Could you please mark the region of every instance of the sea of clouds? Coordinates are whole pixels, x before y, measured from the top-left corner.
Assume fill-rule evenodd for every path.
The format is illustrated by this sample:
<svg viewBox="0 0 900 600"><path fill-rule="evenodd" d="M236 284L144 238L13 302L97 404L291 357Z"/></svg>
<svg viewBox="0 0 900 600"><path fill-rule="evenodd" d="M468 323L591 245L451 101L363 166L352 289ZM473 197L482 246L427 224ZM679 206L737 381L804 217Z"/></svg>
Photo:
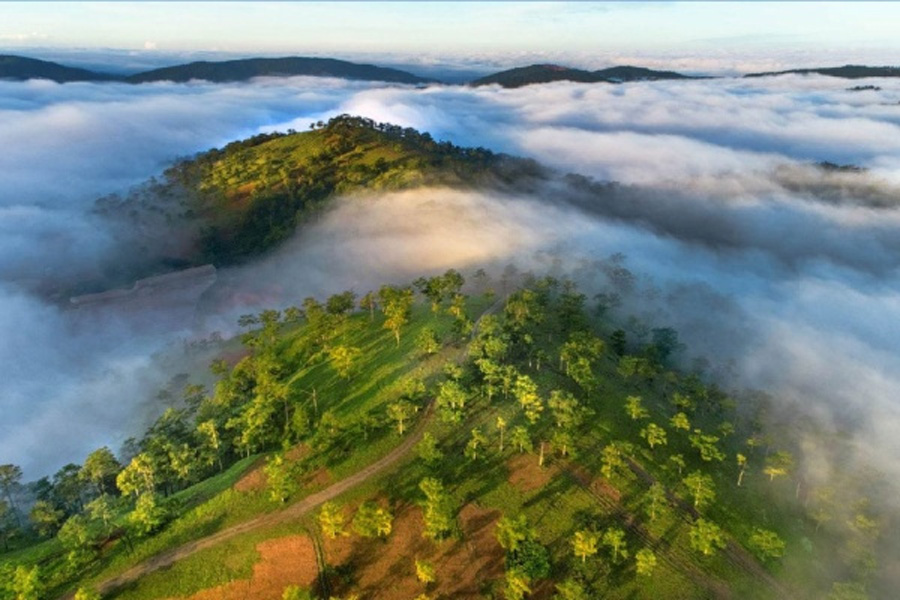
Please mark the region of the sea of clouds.
<svg viewBox="0 0 900 600"><path fill-rule="evenodd" d="M38 292L57 279L87 277L115 251L110 231L90 211L97 196L123 191L160 172L175 159L263 131L307 128L310 122L346 112L427 131L437 139L530 157L557 169L626 185L622 193L605 195L551 184L526 194L429 189L381 195L364 203L345 198L323 219L251 269L222 274L235 280L294 282L283 292L296 298L376 285L450 267L472 270L483 264L540 267L554 257L577 267L621 251L646 292L631 308L637 316L677 327L691 354L730 362L728 385L763 387L785 406L798 407L827 427L855 429L861 453L900 456L900 404L895 397L900 385L900 212L900 80L851 82L823 77L789 77L632 83L621 85L555 83L512 90L450 86L416 88L312 78L262 79L243 84L72 84L0 82L0 326L0 461L21 464L30 478L46 474L104 444L116 445L140 428L135 413L169 376L152 355L187 333L161 323L158 335L135 335L124 319L96 329L75 328L64 301L46 299ZM860 166L865 172L825 172L812 165L822 161ZM856 84L877 84L881 91L847 91Z"/></svg>

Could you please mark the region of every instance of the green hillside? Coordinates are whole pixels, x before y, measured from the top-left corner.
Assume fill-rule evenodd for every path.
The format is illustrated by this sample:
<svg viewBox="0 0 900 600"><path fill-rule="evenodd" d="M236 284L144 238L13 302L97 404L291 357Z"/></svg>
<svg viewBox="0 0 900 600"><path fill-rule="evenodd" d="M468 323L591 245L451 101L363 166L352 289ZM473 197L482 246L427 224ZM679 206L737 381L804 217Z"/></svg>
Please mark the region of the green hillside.
<svg viewBox="0 0 900 600"><path fill-rule="evenodd" d="M123 196L110 196L97 201L96 212L122 223L123 243L144 248L143 255L155 261L127 273L131 279L165 269L165 265L215 264L225 266L270 249L291 235L297 226L323 208L333 196L358 191L394 190L429 185L460 187L524 185L542 172L534 162L495 154L483 148L463 148L433 140L429 134L410 129L345 115L314 125L311 131L263 134L178 162L157 178ZM181 237L193 243L159 249L162 242Z"/></svg>
<svg viewBox="0 0 900 600"><path fill-rule="evenodd" d="M860 65L847 65L839 67L796 69L773 72L763 72L747 74L745 77L755 77L774 76L792 74L798 74L803 75L812 74L816 74L847 79L857 79L873 77L900 77L900 68L896 67L884 66L879 67Z"/></svg>
<svg viewBox="0 0 900 600"><path fill-rule="evenodd" d="M33 79L49 79L59 83L81 81L107 81L117 79L113 76L73 67L66 66L53 62L13 55L0 55L0 79L26 80Z"/></svg>
<svg viewBox="0 0 900 600"><path fill-rule="evenodd" d="M616 83L636 81L649 81L675 79L691 79L691 77L672 71L663 71L631 66L618 66L594 71L590 71L551 64L536 64L530 66L514 68L486 76L473 81L470 85L477 86L496 84L509 88L516 88L534 84L546 83L560 81L567 81L587 83Z"/></svg>
<svg viewBox="0 0 900 600"><path fill-rule="evenodd" d="M220 345L222 358L211 365L219 380L213 390L186 384L183 395L130 449L121 464L104 448L41 484L30 518L35 527L10 538L11 551L0 556L0 598L53 598L79 589L78 598L145 600L168 598L506 598L887 598L889 565L878 567L889 541L878 533L891 521L866 499L879 488L877 478L858 470L836 473L829 484L808 482L798 464L809 442L826 443L836 455L850 450L840 439L816 439L816 430L770 420L765 395L731 395L695 374L673 368L680 348L676 332L660 327L639 338L627 334L569 281L508 273L497 281L481 271L467 279L453 270L406 286L385 286L360 298L349 292L241 318L246 334Z"/></svg>

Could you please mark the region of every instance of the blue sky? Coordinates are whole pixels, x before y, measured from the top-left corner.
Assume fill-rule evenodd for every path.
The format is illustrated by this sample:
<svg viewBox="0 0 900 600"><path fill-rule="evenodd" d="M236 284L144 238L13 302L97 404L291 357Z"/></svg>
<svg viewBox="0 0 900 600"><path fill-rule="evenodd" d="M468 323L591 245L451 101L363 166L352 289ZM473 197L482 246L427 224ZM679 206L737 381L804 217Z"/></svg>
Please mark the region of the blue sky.
<svg viewBox="0 0 900 600"><path fill-rule="evenodd" d="M598 55L633 55L651 57L745 56L774 58L807 53L841 61L889 59L900 54L900 36L895 35L900 18L900 3L727 2L595 3L409 3L269 3L265 2L197 3L112 2L102 3L0 3L0 49L92 49L111 48L147 52L174 52L295 53L340 55L389 54L414 56L577 57L596 59Z"/></svg>

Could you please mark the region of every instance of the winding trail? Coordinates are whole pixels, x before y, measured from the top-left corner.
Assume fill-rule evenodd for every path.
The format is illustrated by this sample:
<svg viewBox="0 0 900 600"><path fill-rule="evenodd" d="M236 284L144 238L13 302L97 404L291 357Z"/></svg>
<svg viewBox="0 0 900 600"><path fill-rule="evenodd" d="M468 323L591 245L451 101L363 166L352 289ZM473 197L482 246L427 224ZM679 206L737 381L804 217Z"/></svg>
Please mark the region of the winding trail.
<svg viewBox="0 0 900 600"><path fill-rule="evenodd" d="M349 490L370 480L401 460L422 437L432 414L434 405L433 400L427 407L416 426L399 445L386 455L348 477L324 489L310 495L283 510L260 516L164 552L134 566L117 576L103 581L95 586L100 595L109 594L134 581L150 573L170 566L176 562L203 550L257 529L297 520L321 504L337 497ZM74 592L60 597L60 600L71 600L74 596Z"/></svg>

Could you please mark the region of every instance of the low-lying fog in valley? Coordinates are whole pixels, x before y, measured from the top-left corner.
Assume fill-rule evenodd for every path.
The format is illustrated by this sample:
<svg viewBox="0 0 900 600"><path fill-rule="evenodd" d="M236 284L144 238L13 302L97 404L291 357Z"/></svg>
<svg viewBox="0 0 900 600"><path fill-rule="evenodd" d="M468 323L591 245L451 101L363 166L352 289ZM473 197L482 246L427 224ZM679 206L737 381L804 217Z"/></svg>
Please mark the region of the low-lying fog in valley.
<svg viewBox="0 0 900 600"><path fill-rule="evenodd" d="M705 357L724 386L766 389L780 406L795 408L827 428L853 429L861 454L897 476L900 364L900 80L877 80L880 90L852 92L848 81L816 76L631 83L622 85L556 83L512 90L439 86L418 89L310 78L256 80L242 85L0 83L0 291L0 360L4 366L0 386L0 461L22 464L28 479L42 476L106 443L115 448L161 407L154 395L178 371L164 355L181 352L181 340L234 331L235 315L352 288L357 292L455 266L467 274L484 265L497 277L508 263L537 272L564 269L593 293L609 282L600 274L617 252L636 277L633 288L622 287L618 317L637 316L656 326L673 326L687 345L684 361ZM618 195L598 195L572 179L559 178L525 194L428 189L340 199L328 214L269 256L243 268L219 271L218 280L258 294L242 294L247 303L226 315L204 315L202 329L191 331L186 319L159 311L151 328L112 308L94 326L53 291L55 282L96 280L98 263L118 254L105 223L90 212L96 198L156 176L174 159L262 131L298 129L343 112L428 131L434 138L532 158L561 171L635 186ZM825 161L866 170L826 170L815 165Z"/></svg>

